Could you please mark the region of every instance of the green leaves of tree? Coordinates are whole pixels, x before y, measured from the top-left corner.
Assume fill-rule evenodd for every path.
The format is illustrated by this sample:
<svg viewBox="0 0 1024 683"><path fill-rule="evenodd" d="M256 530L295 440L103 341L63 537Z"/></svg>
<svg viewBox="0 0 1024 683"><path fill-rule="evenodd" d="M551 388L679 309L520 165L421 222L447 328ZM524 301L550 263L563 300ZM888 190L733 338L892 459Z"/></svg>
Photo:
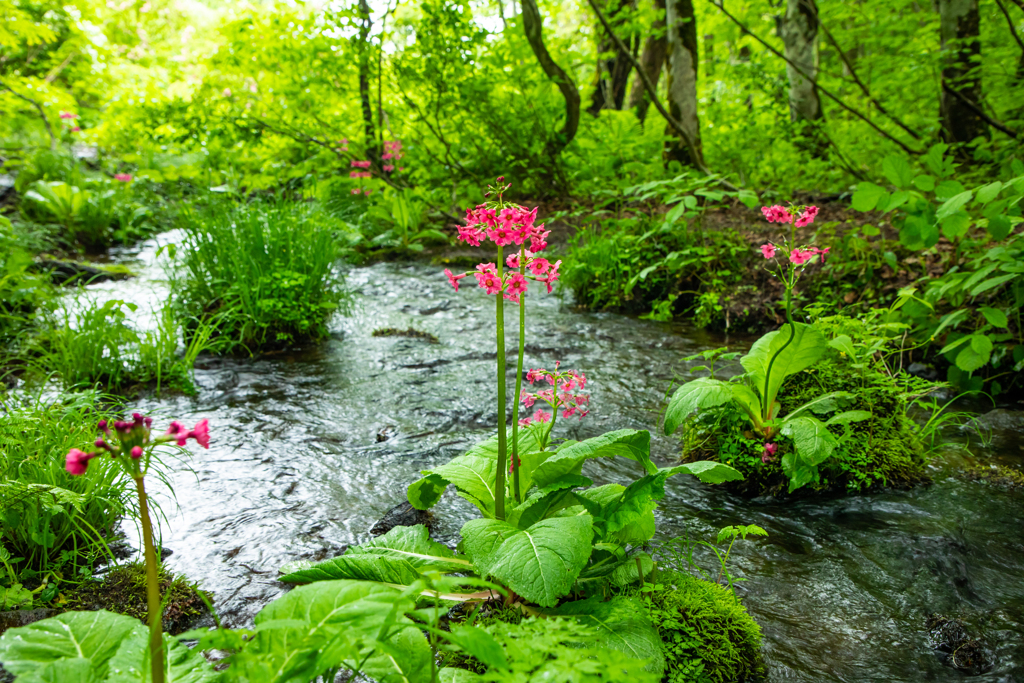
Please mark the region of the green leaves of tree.
<svg viewBox="0 0 1024 683"><path fill-rule="evenodd" d="M489 519L470 520L462 528L463 546L482 577L490 576L528 600L547 607L555 606L559 598L567 594L590 556L592 550L593 520L586 514L569 517L557 517L540 521L526 529L520 529L504 521Z"/></svg>

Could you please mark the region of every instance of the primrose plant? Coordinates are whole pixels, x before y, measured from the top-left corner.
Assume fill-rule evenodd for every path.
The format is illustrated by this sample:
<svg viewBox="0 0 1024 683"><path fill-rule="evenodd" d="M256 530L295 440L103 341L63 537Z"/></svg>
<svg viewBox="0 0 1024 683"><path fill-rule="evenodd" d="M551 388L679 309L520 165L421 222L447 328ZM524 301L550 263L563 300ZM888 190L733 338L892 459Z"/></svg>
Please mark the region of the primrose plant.
<svg viewBox="0 0 1024 683"><path fill-rule="evenodd" d="M818 465L831 456L838 442L827 426L844 425L871 417L866 411L841 411L824 423L810 414L815 406L853 397L847 392L827 393L781 416L781 404L776 398L786 378L804 370L820 360L830 343L818 329L809 324L793 322L792 292L806 266L826 257L829 250L795 245L795 229L812 224L819 210L813 206L776 206L761 208L767 220L790 228L789 235L779 243L768 242L760 247L761 253L770 264L767 269L784 284L785 290L786 325L759 338L740 361L746 373L728 381L700 377L681 386L671 398L665 416L665 434L673 434L695 411L713 409L729 404L737 405L748 417L755 431L764 441L762 461L766 466L775 461L781 450L776 440L780 435L790 439L793 447L781 455L781 467L790 480L790 492L819 479Z"/></svg>
<svg viewBox="0 0 1024 683"><path fill-rule="evenodd" d="M583 372L561 368L523 370L528 279L550 286L558 279L558 264L536 256L545 246L547 232L535 224L535 212L506 202L502 195L509 187L501 177L488 193L497 200L470 210L459 237L475 246L490 238L496 247L495 260L465 274L445 273L454 287L471 274L496 303L498 433L447 463L428 470L407 489L408 501L419 510L434 506L449 486L478 509L481 517L465 522L456 551L430 539L426 526L400 527L328 561L290 563L281 580L288 583L313 584L341 579L375 581L394 586L412 586L428 575L443 575L453 582L447 594L427 593L435 599L477 603L502 596L506 602L534 615L562 616L602 628L599 647L618 650L647 661L650 670L663 674L664 663L659 636L634 598L616 594L617 589L637 583L654 570L654 561L645 549L655 532L654 508L664 495L667 478L685 472L711 484L743 478L738 471L722 463L698 462L658 469L650 459L650 433L640 430L620 429L578 442L567 439L556 445L552 435L557 418L585 417L590 411L590 396L584 392L591 382ZM519 306L519 348L512 415L506 410L504 333L502 311L504 299ZM643 473L627 487L614 483L596 487L581 471L588 460L617 456L635 461ZM506 443L506 424L512 422L511 453ZM481 580L501 588L478 591ZM518 249L507 258L502 250L513 243ZM532 393L522 388L523 379L539 389ZM519 418L519 405L533 414Z"/></svg>

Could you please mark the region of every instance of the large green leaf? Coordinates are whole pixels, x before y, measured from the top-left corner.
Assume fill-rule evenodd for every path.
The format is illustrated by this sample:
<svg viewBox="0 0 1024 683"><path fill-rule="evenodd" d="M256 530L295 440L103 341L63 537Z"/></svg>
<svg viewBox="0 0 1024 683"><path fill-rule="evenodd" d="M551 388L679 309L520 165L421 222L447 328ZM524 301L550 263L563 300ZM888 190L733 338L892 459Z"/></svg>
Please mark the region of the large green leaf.
<svg viewBox="0 0 1024 683"><path fill-rule="evenodd" d="M473 519L462 527L463 546L482 577L490 576L526 599L543 606L554 606L560 598L567 594L592 552L593 520L588 514L569 517L559 517L543 520L526 529L520 529L504 521L488 519Z"/></svg>
<svg viewBox="0 0 1024 683"><path fill-rule="evenodd" d="M525 501L508 512L506 519L509 523L520 528L527 528L563 506L566 500L576 502L571 493L572 489L585 486L590 486L593 482L589 479L580 475L568 474L560 477L546 486L535 490Z"/></svg>
<svg viewBox="0 0 1024 683"><path fill-rule="evenodd" d="M427 569L438 571L443 573L472 571L472 565L466 558L459 556L446 546L430 539L428 529L424 525L398 526L385 534L359 546L351 547L345 552L346 557L362 554L378 555L407 561L415 568L420 571Z"/></svg>
<svg viewBox="0 0 1024 683"><path fill-rule="evenodd" d="M378 582L403 586L411 584L420 578L419 572L408 560L371 554L347 554L283 575L279 580L283 582L299 584L344 579Z"/></svg>
<svg viewBox="0 0 1024 683"><path fill-rule="evenodd" d="M753 344L748 354L741 359L741 364L749 373L752 386L760 393L762 406L773 406L778 391L786 377L806 369L821 359L828 346L827 340L821 332L811 325L797 323L793 326L786 324L780 330L771 332L763 336ZM771 364L771 376L765 382Z"/></svg>
<svg viewBox="0 0 1024 683"><path fill-rule="evenodd" d="M152 676L148 653L149 643L149 631L139 622L136 628L129 637L122 641L116 653L109 661L109 672L105 683L146 683L152 681ZM164 634L165 658L165 683L210 683L223 679L223 674L217 670L197 651Z"/></svg>
<svg viewBox="0 0 1024 683"><path fill-rule="evenodd" d="M655 467L650 461L650 433L645 430L622 429L610 432L560 449L540 464L533 473L533 480L536 485L543 488L563 476L569 474L579 474L583 463L592 458L621 456L641 463L648 472L655 471Z"/></svg>
<svg viewBox="0 0 1024 683"><path fill-rule="evenodd" d="M29 680L46 665L61 660L86 659L90 661L92 674L101 681L107 674L109 661L116 653L122 640L143 625L136 619L101 610L94 612L69 612L22 627L8 629L0 638L0 661L6 670L17 677Z"/></svg>
<svg viewBox="0 0 1024 683"><path fill-rule="evenodd" d="M714 379L703 377L688 382L677 389L670 400L666 411L664 429L666 434L672 434L690 415L699 410L720 406L733 400L733 385Z"/></svg>
<svg viewBox="0 0 1024 683"><path fill-rule="evenodd" d="M791 492L817 479L817 466L831 455L838 443L836 439L821 421L811 416L801 416L784 421L780 433L793 439L796 453L787 453L782 460L783 471L790 477L789 492Z"/></svg>
<svg viewBox="0 0 1024 683"><path fill-rule="evenodd" d="M618 596L607 602L601 602L597 596L585 600L567 603L553 609L544 610L545 614L572 618L598 630L599 636L594 646L611 648L628 654L635 658L649 661L646 669L660 675L664 673L665 663L660 636L651 624L642 605L636 599Z"/></svg>

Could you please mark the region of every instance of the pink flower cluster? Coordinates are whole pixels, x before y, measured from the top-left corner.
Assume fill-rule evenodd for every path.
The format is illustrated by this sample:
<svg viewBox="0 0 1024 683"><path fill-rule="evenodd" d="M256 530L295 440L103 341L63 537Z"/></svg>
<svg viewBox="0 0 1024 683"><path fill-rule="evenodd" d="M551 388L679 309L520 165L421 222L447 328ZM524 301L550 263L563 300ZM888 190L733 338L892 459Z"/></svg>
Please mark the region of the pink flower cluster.
<svg viewBox="0 0 1024 683"><path fill-rule="evenodd" d="M124 173L121 173L114 175L114 179L120 182L130 182L132 179L132 175Z"/></svg>
<svg viewBox="0 0 1024 683"><path fill-rule="evenodd" d="M811 247L806 249L796 248L792 249L788 255L789 261L795 265L800 266L809 262L816 256L820 256L822 263L830 250L830 246L823 249L815 247ZM779 249L773 243L768 243L760 247L761 252L766 259L774 258Z"/></svg>
<svg viewBox="0 0 1024 683"><path fill-rule="evenodd" d="M59 117L63 120L72 119L76 119L80 117L76 114L71 112L65 111L61 111Z"/></svg>
<svg viewBox="0 0 1024 683"><path fill-rule="evenodd" d="M371 161L367 160L360 161L354 160L351 163L351 167L356 168L360 168L367 169L371 167Z"/></svg>
<svg viewBox="0 0 1024 683"><path fill-rule="evenodd" d="M585 387L587 380L583 373L572 370L559 371L560 362L556 362L554 371L542 369L530 369L524 378L532 385L541 382L547 382L551 387L532 394L522 389L519 399L526 408L530 408L539 400L549 405L554 413L561 410L564 419L577 414L581 419L589 414L589 394L580 393ZM519 420L520 426L526 426L534 422L546 422L553 416L543 411L537 411L534 415Z"/></svg>
<svg viewBox="0 0 1024 683"><path fill-rule="evenodd" d="M795 223L795 227L804 227L813 223L819 211L818 207L814 206L803 207L801 211L796 209L792 211L780 205L774 205L770 207L762 207L762 213L769 222L785 224Z"/></svg>
<svg viewBox="0 0 1024 683"><path fill-rule="evenodd" d="M774 461L774 457L778 449L777 444L773 443L765 443L763 449L761 458L763 463L767 464Z"/></svg>
<svg viewBox="0 0 1024 683"><path fill-rule="evenodd" d="M341 145L338 149L338 151L348 151L348 146L349 142L347 138L342 138L344 139L339 140L337 144Z"/></svg>
<svg viewBox="0 0 1024 683"><path fill-rule="evenodd" d="M351 194L356 195L364 194L368 196L372 193L372 189L366 188L354 188L351 190Z"/></svg>
<svg viewBox="0 0 1024 683"><path fill-rule="evenodd" d="M372 173L368 171L353 171L349 173L351 178L372 178Z"/></svg>
<svg viewBox="0 0 1024 683"><path fill-rule="evenodd" d="M395 163L405 155L402 151L402 145L401 141L396 140L394 141L388 141L384 143L385 152L381 156L381 160L393 162L382 165L384 172L393 172L395 169ZM398 168L399 172L405 168Z"/></svg>
<svg viewBox="0 0 1024 683"><path fill-rule="evenodd" d="M190 431L178 422L172 422L167 432L151 441L150 437L153 419L135 412L132 421L100 421L96 427L106 436L95 439L96 451L86 452L73 448L67 453L65 467L71 475L82 475L87 471L88 461L107 451L113 459L124 453L133 461L138 461L144 453L144 448L151 443L156 444L174 441L180 446L186 445L188 439L194 439L201 447L208 448L210 439L208 420L200 420Z"/></svg>

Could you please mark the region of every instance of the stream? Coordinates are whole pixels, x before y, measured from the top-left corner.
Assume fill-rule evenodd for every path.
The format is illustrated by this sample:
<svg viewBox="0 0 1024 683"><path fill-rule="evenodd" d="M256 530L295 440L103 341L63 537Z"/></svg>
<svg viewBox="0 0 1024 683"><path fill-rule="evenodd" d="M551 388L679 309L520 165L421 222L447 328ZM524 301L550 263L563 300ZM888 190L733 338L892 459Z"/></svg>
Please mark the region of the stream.
<svg viewBox="0 0 1024 683"><path fill-rule="evenodd" d="M211 449L192 448L191 461L170 464L175 499L158 493L169 521L163 525L164 544L174 551L168 565L215 593L215 605L227 626L249 626L256 612L286 589L276 579L280 565L295 559L326 559L370 538L369 529L390 508L405 499L405 489L424 469L443 463L489 435L496 421L493 302L468 280L457 294L437 266L391 263L351 269L347 280L356 308L351 316L334 319L331 338L313 348L250 359L201 358L195 372L199 396L147 398L134 405L157 416L157 423L210 419ZM964 434L953 432L931 467L932 484L911 490L813 500L741 499L682 475L670 479L658 512L658 539L681 535L713 540L718 527L756 523L768 531L769 538L737 542L731 561L733 573L747 580L736 589L764 633L764 652L771 681L958 681L965 677L933 649L925 621L933 612L958 617L990 650L996 665L975 681L1024 681L1024 534L1022 493L956 477ZM592 412L585 420L559 418L556 436L581 439L619 428L652 429L652 456L663 467L679 454L678 440L656 434L659 409L674 378L686 373L682 357L727 342L684 325L646 321L617 314L578 312L556 295L533 294L528 303L526 367L552 367L555 361L587 373ZM142 274L138 279L91 286L94 295L138 302L142 318L168 297L154 241L111 256ZM986 446L970 445L975 457L1011 464L1024 460L1021 431L995 430ZM449 491L435 509L437 539L450 542L476 510ZM584 472L598 484L628 481L640 475L640 466L630 460L589 461ZM376 327L411 327L437 335L440 344L412 338L371 336ZM506 322L511 363L514 369L515 329L511 312ZM739 350L751 340L729 340Z"/></svg>

